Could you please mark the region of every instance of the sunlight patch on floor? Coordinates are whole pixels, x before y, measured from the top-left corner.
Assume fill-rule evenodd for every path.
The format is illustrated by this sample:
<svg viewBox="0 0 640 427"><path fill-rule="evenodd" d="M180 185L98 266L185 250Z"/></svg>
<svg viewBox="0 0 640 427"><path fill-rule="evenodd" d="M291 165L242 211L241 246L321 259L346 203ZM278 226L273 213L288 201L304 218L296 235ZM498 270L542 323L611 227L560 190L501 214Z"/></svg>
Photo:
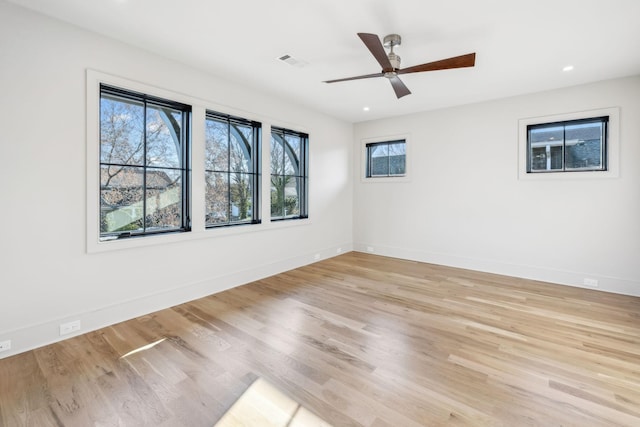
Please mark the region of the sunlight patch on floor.
<svg viewBox="0 0 640 427"><path fill-rule="evenodd" d="M120 359L123 359L134 354L150 349L166 340L166 338L162 338L162 339L156 341L152 343L142 346L127 353L120 357Z"/></svg>
<svg viewBox="0 0 640 427"><path fill-rule="evenodd" d="M332 426L316 416L296 402L288 397L264 379L259 378L251 385L215 425L215 427L251 427L255 426L266 427L330 427Z"/></svg>

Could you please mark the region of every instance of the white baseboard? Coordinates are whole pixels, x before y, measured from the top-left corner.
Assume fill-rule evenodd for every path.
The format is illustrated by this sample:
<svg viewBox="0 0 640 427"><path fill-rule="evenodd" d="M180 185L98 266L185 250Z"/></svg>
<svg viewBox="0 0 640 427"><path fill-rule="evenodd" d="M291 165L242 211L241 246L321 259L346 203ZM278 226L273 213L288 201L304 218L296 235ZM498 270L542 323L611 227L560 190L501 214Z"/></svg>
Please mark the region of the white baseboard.
<svg viewBox="0 0 640 427"><path fill-rule="evenodd" d="M254 267L250 269L213 277L198 282L182 285L171 290L106 306L79 312L60 318L0 333L0 341L11 340L12 348L0 354L0 359L60 341L114 324L213 294L273 275L336 256L353 250L391 257L474 270L596 290L635 296L640 296L640 282L632 280L588 273L557 270L532 266L508 264L489 260L475 259L380 245L343 243L339 245L281 260L277 262ZM60 336L59 331L60 324L80 319L81 329L71 334ZM586 286L582 283L586 277L598 280L598 287Z"/></svg>
<svg viewBox="0 0 640 427"><path fill-rule="evenodd" d="M536 266L512 264L491 260L467 258L452 255L426 252L412 249L401 248L368 243L354 243L354 251L369 253L396 258L467 269L552 283L633 296L640 296L640 281L636 280L601 275L585 272L578 272L552 269ZM589 286L584 284L585 278L594 279L598 281L598 286Z"/></svg>
<svg viewBox="0 0 640 427"><path fill-rule="evenodd" d="M73 313L67 316L13 330L0 332L0 341L11 340L11 349L0 354L0 359L57 342L111 325L200 298L242 285L273 275L287 271L325 259L333 257L353 250L351 242L281 260L277 262L253 267L249 269L219 276L211 277L206 280L185 284L170 290L106 306ZM81 321L81 328L74 333L60 336L60 324L77 320Z"/></svg>

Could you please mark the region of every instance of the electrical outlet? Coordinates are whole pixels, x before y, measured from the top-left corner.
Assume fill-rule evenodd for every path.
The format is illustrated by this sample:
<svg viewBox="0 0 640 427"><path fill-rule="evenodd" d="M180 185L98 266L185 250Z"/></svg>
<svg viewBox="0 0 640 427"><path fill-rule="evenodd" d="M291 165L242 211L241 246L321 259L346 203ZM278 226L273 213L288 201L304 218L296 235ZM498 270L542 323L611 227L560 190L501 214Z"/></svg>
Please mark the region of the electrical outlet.
<svg viewBox="0 0 640 427"><path fill-rule="evenodd" d="M583 283L585 286L598 287L598 279L588 278L584 278Z"/></svg>
<svg viewBox="0 0 640 427"><path fill-rule="evenodd" d="M75 320L77 321L67 322L69 323L60 324L60 335L66 335L80 330L81 329L81 325L80 320Z"/></svg>
<svg viewBox="0 0 640 427"><path fill-rule="evenodd" d="M367 251L371 253L375 252L374 251L374 248L371 246L367 246Z"/></svg>
<svg viewBox="0 0 640 427"><path fill-rule="evenodd" d="M7 351L11 349L11 340L7 340L5 341L1 341L0 344L0 352L2 352Z"/></svg>
<svg viewBox="0 0 640 427"><path fill-rule="evenodd" d="M339 247L337 249L337 254L338 254L342 253L342 249L343 248Z"/></svg>
<svg viewBox="0 0 640 427"><path fill-rule="evenodd" d="M314 256L314 260L320 260L320 254L318 253L317 252Z"/></svg>

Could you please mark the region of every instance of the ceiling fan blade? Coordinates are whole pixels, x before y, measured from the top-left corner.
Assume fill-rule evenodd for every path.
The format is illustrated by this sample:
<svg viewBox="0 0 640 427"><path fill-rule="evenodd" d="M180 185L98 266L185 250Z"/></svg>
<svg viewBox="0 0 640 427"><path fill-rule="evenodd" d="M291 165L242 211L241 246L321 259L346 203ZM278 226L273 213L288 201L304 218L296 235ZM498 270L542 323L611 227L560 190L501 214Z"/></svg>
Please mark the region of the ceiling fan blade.
<svg viewBox="0 0 640 427"><path fill-rule="evenodd" d="M432 62L397 70L397 74L403 74L419 72L440 70L457 68L472 67L475 65L475 53L468 54Z"/></svg>
<svg viewBox="0 0 640 427"><path fill-rule="evenodd" d="M323 82L326 83L334 83L338 82L354 80L370 78L379 77L383 77L384 75L383 73L377 72L379 73L370 74L345 78L337 79L326 81Z"/></svg>
<svg viewBox="0 0 640 427"><path fill-rule="evenodd" d="M393 67L381 42L379 38L376 34L364 33L358 33L358 35L365 45L373 55L382 68L384 72L389 72L393 71Z"/></svg>
<svg viewBox="0 0 640 427"><path fill-rule="evenodd" d="M400 79L399 77L395 76L389 78L389 80L395 92L398 99L404 96L411 94L410 90L407 87Z"/></svg>

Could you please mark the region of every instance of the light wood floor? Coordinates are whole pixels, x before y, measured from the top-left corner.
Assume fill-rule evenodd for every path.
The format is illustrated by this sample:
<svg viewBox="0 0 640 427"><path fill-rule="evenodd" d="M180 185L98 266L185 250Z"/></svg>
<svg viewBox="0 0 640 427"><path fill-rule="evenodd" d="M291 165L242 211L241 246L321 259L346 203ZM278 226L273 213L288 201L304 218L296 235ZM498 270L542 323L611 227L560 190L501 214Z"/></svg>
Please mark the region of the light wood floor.
<svg viewBox="0 0 640 427"><path fill-rule="evenodd" d="M344 255L0 361L0 426L214 426L258 379L260 387L276 389L310 413L335 426L409 427L414 426L640 426L640 298L630 297L356 253Z"/></svg>

